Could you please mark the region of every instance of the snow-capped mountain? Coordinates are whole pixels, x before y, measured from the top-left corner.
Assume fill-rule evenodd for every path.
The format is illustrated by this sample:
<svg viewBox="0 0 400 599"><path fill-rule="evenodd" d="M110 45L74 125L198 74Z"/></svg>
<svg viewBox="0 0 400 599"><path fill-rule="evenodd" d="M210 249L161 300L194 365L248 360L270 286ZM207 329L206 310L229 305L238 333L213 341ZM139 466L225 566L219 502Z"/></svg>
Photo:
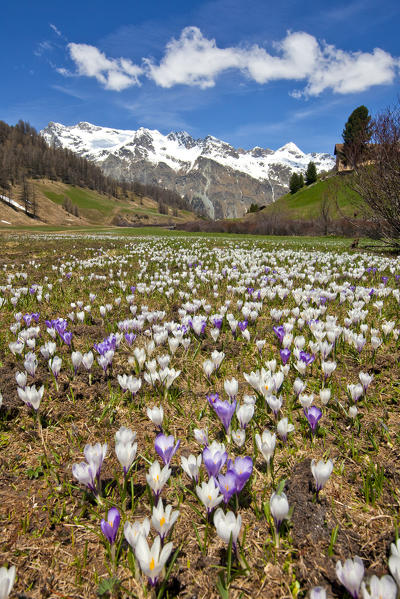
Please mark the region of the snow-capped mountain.
<svg viewBox="0 0 400 599"><path fill-rule="evenodd" d="M334 158L328 154L304 154L292 141L275 151L258 147L248 150L238 149L212 136L208 136L203 139L195 139L185 132L172 132L164 136L159 131L142 128L135 130L120 130L96 126L85 122L70 126L51 122L41 133L49 144L69 149L98 164L106 174L121 180L151 183L175 190L188 197L194 208L213 218L234 217L243 215L252 202L264 205L272 202L288 191L289 180L292 173L304 171L310 161L314 161L318 171L329 170L334 166Z"/></svg>

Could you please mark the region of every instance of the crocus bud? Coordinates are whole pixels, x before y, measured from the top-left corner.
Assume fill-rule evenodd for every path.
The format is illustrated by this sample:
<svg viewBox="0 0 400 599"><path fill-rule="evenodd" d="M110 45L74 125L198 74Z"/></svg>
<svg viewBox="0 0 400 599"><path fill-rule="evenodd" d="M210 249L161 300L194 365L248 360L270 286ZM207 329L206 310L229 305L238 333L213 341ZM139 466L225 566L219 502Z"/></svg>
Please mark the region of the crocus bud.
<svg viewBox="0 0 400 599"><path fill-rule="evenodd" d="M153 424L161 429L162 429L162 425L163 419L164 414L162 406L159 407L155 406L152 408L147 408L147 414L149 418L153 423Z"/></svg>
<svg viewBox="0 0 400 599"><path fill-rule="evenodd" d="M8 568L4 567L0 568L0 595L1 599L7 599L11 591L14 584L16 572L15 566Z"/></svg>
<svg viewBox="0 0 400 599"><path fill-rule="evenodd" d="M319 460L317 464L313 458L311 465L311 470L316 484L317 496L319 491L324 487L331 474L333 470L333 462L330 458L326 463L322 460Z"/></svg>
<svg viewBox="0 0 400 599"><path fill-rule="evenodd" d="M239 535L242 521L240 514L236 516L232 511L228 511L225 515L221 508L218 508L214 515L214 524L218 535L224 542L228 544L232 535L232 546L235 551L237 540Z"/></svg>
<svg viewBox="0 0 400 599"><path fill-rule="evenodd" d="M282 492L281 494L273 493L270 499L270 512L273 517L275 524L276 529L278 533L281 523L288 517L289 511L289 505L286 494Z"/></svg>
<svg viewBox="0 0 400 599"><path fill-rule="evenodd" d="M353 599L358 599L362 580L364 576L364 566L362 560L357 556L353 559L348 558L342 566L341 560L336 563L336 574L338 579L350 594Z"/></svg>
<svg viewBox="0 0 400 599"><path fill-rule="evenodd" d="M101 520L101 529L104 535L111 545L113 545L116 539L121 518L119 512L117 508L113 507L108 512L107 516L107 520Z"/></svg>

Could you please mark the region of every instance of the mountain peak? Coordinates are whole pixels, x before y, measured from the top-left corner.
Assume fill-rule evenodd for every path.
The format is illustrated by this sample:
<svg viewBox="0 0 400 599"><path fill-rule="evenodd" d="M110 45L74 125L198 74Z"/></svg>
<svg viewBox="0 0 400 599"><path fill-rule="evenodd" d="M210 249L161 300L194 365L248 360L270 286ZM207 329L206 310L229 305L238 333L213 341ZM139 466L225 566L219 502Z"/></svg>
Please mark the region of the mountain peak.
<svg viewBox="0 0 400 599"><path fill-rule="evenodd" d="M285 151L291 153L300 155L304 155L304 152L298 148L298 147L294 142L290 141L276 151L279 152L283 152Z"/></svg>
<svg viewBox="0 0 400 599"><path fill-rule="evenodd" d="M309 162L314 161L318 170L330 170L334 164L333 156L325 154L304 154L292 140L275 151L257 146L250 150L236 148L227 142L210 135L202 139L194 139L187 131L171 131L167 136L158 131L142 127L136 130L121 130L97 126L87 122L82 122L69 127L56 123L50 123L41 133L50 144L69 149L84 157L97 163L107 175L129 181L133 180L165 186L191 198L195 208L203 209L205 213L214 218L237 216L244 213L249 202L265 204L275 200L287 191L290 177L293 172L304 172Z"/></svg>

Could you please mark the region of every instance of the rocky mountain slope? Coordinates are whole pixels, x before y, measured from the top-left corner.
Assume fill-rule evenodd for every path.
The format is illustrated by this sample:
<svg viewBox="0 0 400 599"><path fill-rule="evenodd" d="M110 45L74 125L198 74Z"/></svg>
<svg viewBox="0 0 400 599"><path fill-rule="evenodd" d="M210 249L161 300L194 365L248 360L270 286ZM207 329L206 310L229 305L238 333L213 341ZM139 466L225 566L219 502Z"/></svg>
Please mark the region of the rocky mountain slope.
<svg viewBox="0 0 400 599"><path fill-rule="evenodd" d="M99 165L105 174L120 180L157 184L187 196L194 209L212 218L230 218L244 215L251 203L262 205L270 204L287 192L290 177L293 172L304 171L311 160L315 162L318 171L329 170L334 166L334 158L328 154L304 154L292 141L275 151L258 147L249 150L237 149L225 142L211 136L196 140L185 132L172 132L165 136L156 130L141 128L137 130L119 130L96 126L85 122L70 126L51 122L41 133L48 143L71 150Z"/></svg>

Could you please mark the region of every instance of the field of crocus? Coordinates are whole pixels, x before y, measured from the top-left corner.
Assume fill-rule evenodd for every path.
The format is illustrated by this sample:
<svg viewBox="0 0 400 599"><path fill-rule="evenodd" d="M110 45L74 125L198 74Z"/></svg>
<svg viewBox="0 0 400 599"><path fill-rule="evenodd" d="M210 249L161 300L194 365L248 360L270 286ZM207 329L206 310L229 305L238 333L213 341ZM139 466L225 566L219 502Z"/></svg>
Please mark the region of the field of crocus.
<svg viewBox="0 0 400 599"><path fill-rule="evenodd" d="M298 245L290 240L147 236L24 234L3 236L0 263L0 520L0 598L188 597L192 599L215 597L396 599L400 588L400 542L398 536L400 497L400 257L349 250L332 240Z"/></svg>

